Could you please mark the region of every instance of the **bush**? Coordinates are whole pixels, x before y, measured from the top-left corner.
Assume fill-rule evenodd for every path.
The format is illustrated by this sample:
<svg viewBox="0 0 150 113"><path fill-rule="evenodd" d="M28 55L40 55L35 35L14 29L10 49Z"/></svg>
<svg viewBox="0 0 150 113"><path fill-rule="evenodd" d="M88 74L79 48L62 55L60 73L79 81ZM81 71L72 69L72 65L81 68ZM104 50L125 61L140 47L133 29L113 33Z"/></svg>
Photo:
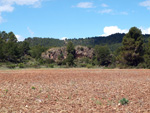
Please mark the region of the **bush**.
<svg viewBox="0 0 150 113"><path fill-rule="evenodd" d="M122 63L116 65L116 67L120 69L126 69L130 67L124 64L120 64Z"/></svg>
<svg viewBox="0 0 150 113"><path fill-rule="evenodd" d="M50 63L54 63L56 62L52 59L47 59L46 58L45 63L52 64Z"/></svg>
<svg viewBox="0 0 150 113"><path fill-rule="evenodd" d="M16 65L15 64L11 64L6 66L11 69L12 69L16 67Z"/></svg>
<svg viewBox="0 0 150 113"><path fill-rule="evenodd" d="M124 98L119 101L122 105L128 104L129 100L128 102L128 99Z"/></svg>
<svg viewBox="0 0 150 113"><path fill-rule="evenodd" d="M116 65L114 64L112 64L108 66L108 69L112 69L116 68Z"/></svg>
<svg viewBox="0 0 150 113"><path fill-rule="evenodd" d="M87 58L88 57L84 57L77 60L79 61L77 62L82 63L88 64L92 63L91 59Z"/></svg>
<svg viewBox="0 0 150 113"><path fill-rule="evenodd" d="M40 68L40 64L38 63L33 63L35 64L30 64L31 67L36 68Z"/></svg>
<svg viewBox="0 0 150 113"><path fill-rule="evenodd" d="M38 59L39 64L44 64L45 63L43 59Z"/></svg>
<svg viewBox="0 0 150 113"><path fill-rule="evenodd" d="M87 64L86 66L87 68L91 68L94 67L90 64Z"/></svg>
<svg viewBox="0 0 150 113"><path fill-rule="evenodd" d="M54 68L54 64L49 64L48 67L53 68Z"/></svg>
<svg viewBox="0 0 150 113"><path fill-rule="evenodd" d="M33 85L32 88L34 91L36 89Z"/></svg>
<svg viewBox="0 0 150 113"><path fill-rule="evenodd" d="M18 64L19 68L25 68L25 65L23 63L19 63L21 64Z"/></svg>
<svg viewBox="0 0 150 113"><path fill-rule="evenodd" d="M147 68L150 69L149 65L148 67L146 63L139 63L137 67L139 69L143 68Z"/></svg>
<svg viewBox="0 0 150 113"><path fill-rule="evenodd" d="M63 65L63 61L58 61L57 64L58 65L60 66Z"/></svg>
<svg viewBox="0 0 150 113"><path fill-rule="evenodd" d="M69 66L73 66L74 64L74 55L69 53L67 56L66 60L66 64Z"/></svg>
<svg viewBox="0 0 150 113"><path fill-rule="evenodd" d="M79 66L83 67L86 67L86 64L82 64Z"/></svg>

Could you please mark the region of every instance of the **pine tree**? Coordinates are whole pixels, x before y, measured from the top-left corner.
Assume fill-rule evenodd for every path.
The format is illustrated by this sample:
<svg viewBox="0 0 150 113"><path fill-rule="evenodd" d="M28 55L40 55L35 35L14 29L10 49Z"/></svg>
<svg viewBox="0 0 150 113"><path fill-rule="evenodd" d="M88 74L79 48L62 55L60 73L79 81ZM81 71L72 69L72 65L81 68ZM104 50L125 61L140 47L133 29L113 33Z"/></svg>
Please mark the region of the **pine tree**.
<svg viewBox="0 0 150 113"><path fill-rule="evenodd" d="M121 62L127 65L133 66L137 66L139 63L143 61L143 51L144 53L143 46L143 39L141 30L135 27L132 27L129 31L124 37L122 43L123 45L121 53Z"/></svg>
<svg viewBox="0 0 150 113"><path fill-rule="evenodd" d="M67 65L71 66L74 65L75 54L75 50L74 46L72 42L68 42L67 47L67 56L66 61Z"/></svg>
<svg viewBox="0 0 150 113"><path fill-rule="evenodd" d="M99 45L95 46L95 50L96 60L98 61L96 61L98 65L102 65L105 66L103 65L107 66L111 63L111 59L110 52L109 48L106 46L97 46Z"/></svg>

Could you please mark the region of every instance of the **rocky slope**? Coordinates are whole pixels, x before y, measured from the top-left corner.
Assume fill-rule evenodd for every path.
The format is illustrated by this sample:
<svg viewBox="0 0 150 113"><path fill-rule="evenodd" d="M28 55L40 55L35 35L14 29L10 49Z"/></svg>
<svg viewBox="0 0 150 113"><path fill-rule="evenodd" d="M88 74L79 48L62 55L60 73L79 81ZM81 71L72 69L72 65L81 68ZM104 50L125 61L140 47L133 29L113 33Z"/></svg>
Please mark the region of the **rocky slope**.
<svg viewBox="0 0 150 113"><path fill-rule="evenodd" d="M61 59L62 60L63 60L67 58L67 54L66 47L63 47L59 48L52 48L47 51L43 53L42 54L42 58L47 59L51 59L55 61L57 61ZM94 49L83 46L76 46L75 49L76 53L75 54L76 58L80 58L85 57L92 58L94 53Z"/></svg>

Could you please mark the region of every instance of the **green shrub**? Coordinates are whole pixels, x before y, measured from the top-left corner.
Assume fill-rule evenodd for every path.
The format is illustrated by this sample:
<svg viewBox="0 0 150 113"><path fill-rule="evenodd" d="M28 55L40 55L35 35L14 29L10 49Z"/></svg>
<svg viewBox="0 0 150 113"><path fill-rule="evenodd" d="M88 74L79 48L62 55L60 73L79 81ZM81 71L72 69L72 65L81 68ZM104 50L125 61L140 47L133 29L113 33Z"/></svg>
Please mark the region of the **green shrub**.
<svg viewBox="0 0 150 113"><path fill-rule="evenodd" d="M54 64L49 64L48 67L53 68L54 68Z"/></svg>
<svg viewBox="0 0 150 113"><path fill-rule="evenodd" d="M34 91L36 89L33 85L32 88Z"/></svg>
<svg viewBox="0 0 150 113"><path fill-rule="evenodd" d="M116 65L116 67L118 67L120 69L126 69L130 67L124 64L120 64L122 63Z"/></svg>
<svg viewBox="0 0 150 113"><path fill-rule="evenodd" d="M32 63L34 64L30 64L30 67L36 68L40 68L40 64L38 63Z"/></svg>
<svg viewBox="0 0 150 113"><path fill-rule="evenodd" d="M54 63L56 62L52 59L47 59L46 58L45 63L52 64L50 63Z"/></svg>
<svg viewBox="0 0 150 113"><path fill-rule="evenodd" d="M122 105L128 104L129 100L128 102L128 99L124 98L119 101Z"/></svg>
<svg viewBox="0 0 150 113"><path fill-rule="evenodd" d="M146 62L142 63L139 63L137 67L139 69L143 68L147 68L150 69L150 65L149 67Z"/></svg>
<svg viewBox="0 0 150 113"><path fill-rule="evenodd" d="M6 66L11 69L12 69L16 67L16 65L14 64L10 64Z"/></svg>
<svg viewBox="0 0 150 113"><path fill-rule="evenodd" d="M86 64L82 64L79 66L83 67L86 67Z"/></svg>
<svg viewBox="0 0 150 113"><path fill-rule="evenodd" d="M23 63L19 63L21 64L18 64L19 68L25 68L25 65Z"/></svg>
<svg viewBox="0 0 150 113"><path fill-rule="evenodd" d="M42 59L38 59L38 63L40 64L44 64L46 62Z"/></svg>
<svg viewBox="0 0 150 113"><path fill-rule="evenodd" d="M87 64L86 66L87 68L91 68L94 67L90 64Z"/></svg>

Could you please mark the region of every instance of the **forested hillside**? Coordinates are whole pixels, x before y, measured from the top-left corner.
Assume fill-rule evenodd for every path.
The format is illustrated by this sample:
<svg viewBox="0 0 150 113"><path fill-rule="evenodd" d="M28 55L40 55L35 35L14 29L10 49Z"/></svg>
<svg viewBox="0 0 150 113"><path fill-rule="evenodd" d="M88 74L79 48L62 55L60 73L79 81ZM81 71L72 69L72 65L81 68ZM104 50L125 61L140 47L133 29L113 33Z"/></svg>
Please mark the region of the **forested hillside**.
<svg viewBox="0 0 150 113"><path fill-rule="evenodd" d="M117 34L113 34L109 36L103 37L105 36L90 37L86 38L72 39L62 40L51 38L38 38L40 37L28 38L24 40L28 42L29 42L30 47L32 47L36 45L40 45L46 47L61 47L66 45L65 41L66 42L67 42L71 41L75 46L79 45L91 47L95 47L97 45L102 45L100 46L106 45L113 51L115 50L122 45L122 40L125 35L126 34L115 33ZM148 42L148 37L150 37L150 35L143 35L144 39L144 42Z"/></svg>
<svg viewBox="0 0 150 113"><path fill-rule="evenodd" d="M71 41L76 47L76 45L89 46L94 47L96 45L107 45L105 44L110 45L110 44L113 45L111 44L121 43L123 38L125 34L121 34L117 33L118 34L114 34L109 36L104 37L102 36L92 37L84 38L74 39L76 38L72 39L68 39L66 40L67 42ZM32 38L28 38L24 40L28 42L29 42L30 46L41 45L41 46L50 47L50 46L53 47L58 47L63 46L65 45L65 41L63 40L56 39L52 38L46 38L34 37Z"/></svg>
<svg viewBox="0 0 150 113"><path fill-rule="evenodd" d="M35 37L31 38L28 38L24 40L29 43L30 47L37 46L35 45L40 45L46 47L60 47L65 45L65 42L62 40L51 38L46 38Z"/></svg>

